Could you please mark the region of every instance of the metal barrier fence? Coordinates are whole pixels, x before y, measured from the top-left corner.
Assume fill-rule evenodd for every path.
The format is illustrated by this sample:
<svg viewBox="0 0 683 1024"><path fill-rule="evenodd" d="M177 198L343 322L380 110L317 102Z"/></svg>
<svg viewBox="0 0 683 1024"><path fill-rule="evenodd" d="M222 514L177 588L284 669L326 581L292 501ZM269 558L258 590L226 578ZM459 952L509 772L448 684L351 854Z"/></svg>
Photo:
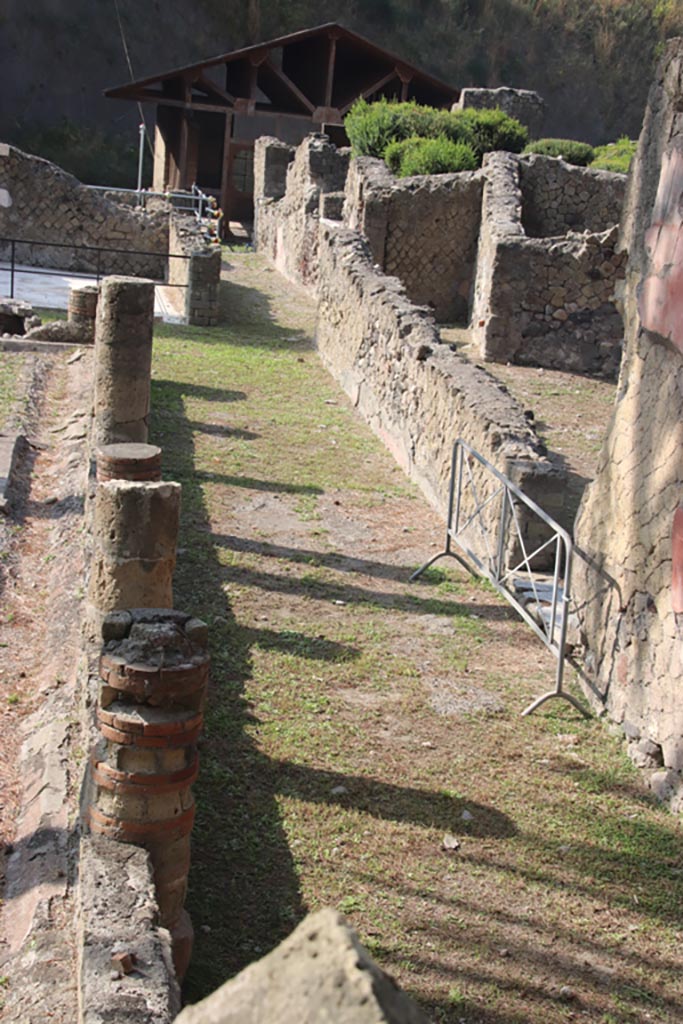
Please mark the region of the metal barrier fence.
<svg viewBox="0 0 683 1024"><path fill-rule="evenodd" d="M177 210L184 213L193 214L198 222L217 220L216 230L219 238L221 229L222 213L215 219L216 206L214 199L206 194L197 186L193 185L190 191L176 191L160 192L149 189L136 189L108 186L86 185L89 190L110 194L135 197L136 205L144 209L149 199L161 199L169 203Z"/></svg>
<svg viewBox="0 0 683 1024"><path fill-rule="evenodd" d="M557 696L567 700L585 716L590 717L585 708L570 694L562 690L571 582L573 543L568 533L492 464L463 440L455 441L452 458L445 548L411 575L412 582L437 560L446 556L455 557L468 571L485 577L515 609L557 659L556 688L534 700L521 714L528 715L548 700ZM530 548L520 513L520 507L524 507L527 526L530 516L544 524L545 539ZM552 574L541 574L532 567L542 554L546 558L552 554ZM506 565L510 550L514 550L518 559L513 566ZM481 484L484 479L487 483L487 494ZM478 477L473 469L480 466Z"/></svg>
<svg viewBox="0 0 683 1024"><path fill-rule="evenodd" d="M103 268L104 256L118 255L127 258L147 258L166 263L166 275L163 279L149 278L157 285L162 285L166 287L187 288L188 283L175 283L168 280L170 259L190 260L192 256L181 253L169 253L107 247L99 247L50 242L35 240L0 237L0 274L9 273L9 298L15 298L16 280L18 273L30 275L51 276L62 276L66 274L73 278L96 279L97 283L106 274L112 272ZM70 250L78 254L85 254L87 259L92 261L92 270L73 270L67 267L37 266L18 265L17 250L20 246L34 246L40 249ZM5 258L1 254L5 246L9 246L9 255Z"/></svg>

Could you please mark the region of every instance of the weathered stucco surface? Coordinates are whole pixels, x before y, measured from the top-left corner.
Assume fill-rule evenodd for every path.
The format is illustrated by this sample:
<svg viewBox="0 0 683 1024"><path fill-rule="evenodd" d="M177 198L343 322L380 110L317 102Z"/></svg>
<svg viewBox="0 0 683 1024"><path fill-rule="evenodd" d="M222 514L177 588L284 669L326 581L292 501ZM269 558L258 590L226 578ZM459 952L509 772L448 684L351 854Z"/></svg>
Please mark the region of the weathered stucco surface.
<svg viewBox="0 0 683 1024"><path fill-rule="evenodd" d="M587 489L575 531L580 550L575 589L581 630L586 649L586 687L623 728L637 762L655 769L651 781L654 791L682 806L683 723L680 604L673 599L674 569L672 562L672 533L679 553L683 468L683 364L681 354L683 295L680 276L683 126L683 40L670 42L651 92L636 160L629 181L620 243L629 254L625 287L626 347L614 413L594 483Z"/></svg>

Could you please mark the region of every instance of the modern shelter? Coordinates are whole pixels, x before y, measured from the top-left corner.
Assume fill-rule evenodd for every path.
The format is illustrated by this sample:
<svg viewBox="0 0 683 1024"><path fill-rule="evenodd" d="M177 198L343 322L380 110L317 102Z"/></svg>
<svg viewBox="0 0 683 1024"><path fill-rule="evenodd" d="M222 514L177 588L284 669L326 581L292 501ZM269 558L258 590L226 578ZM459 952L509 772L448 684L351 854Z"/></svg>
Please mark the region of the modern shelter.
<svg viewBox="0 0 683 1024"><path fill-rule="evenodd" d="M230 220L251 220L253 209L253 151L255 139L267 134L294 145L312 131L326 131L334 142L344 143L343 118L358 97L374 100L383 96L449 108L458 98L460 92L337 23L331 23L281 37L105 91L107 97L156 105L153 187L158 190L190 188L194 183L218 199L228 225Z"/></svg>

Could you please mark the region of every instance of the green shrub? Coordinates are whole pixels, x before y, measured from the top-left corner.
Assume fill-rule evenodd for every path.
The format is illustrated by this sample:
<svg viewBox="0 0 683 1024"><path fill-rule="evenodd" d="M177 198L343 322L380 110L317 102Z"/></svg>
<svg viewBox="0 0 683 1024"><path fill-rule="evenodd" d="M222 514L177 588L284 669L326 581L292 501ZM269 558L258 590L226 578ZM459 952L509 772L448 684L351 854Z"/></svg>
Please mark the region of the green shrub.
<svg viewBox="0 0 683 1024"><path fill-rule="evenodd" d="M588 166L594 158L594 149L588 144L574 140L554 138L547 138L532 142L524 148L524 153L534 153L554 157L561 157L565 162L580 166Z"/></svg>
<svg viewBox="0 0 683 1024"><path fill-rule="evenodd" d="M595 148L593 161L590 166L595 169L600 169L627 174L637 148L637 140L633 140L623 135L615 142Z"/></svg>
<svg viewBox="0 0 683 1024"><path fill-rule="evenodd" d="M127 138L114 134L107 134L100 129L80 126L64 117L59 123L49 126L35 124L21 125L13 132L12 141L18 148L52 161L84 183L132 188L136 186L138 158L137 132L133 131ZM145 164L143 181L150 182L152 168L148 148L145 146Z"/></svg>
<svg viewBox="0 0 683 1024"><path fill-rule="evenodd" d="M415 103L398 103L383 99L374 104L360 99L351 109L345 120L345 127L355 155L384 157L390 143L406 141L415 137L437 139L441 138L470 146L480 163L484 153L496 149L520 152L528 140L528 133L525 127L499 110L480 110L450 111L421 106Z"/></svg>
<svg viewBox="0 0 683 1024"><path fill-rule="evenodd" d="M417 135L407 139L391 142L387 147L384 154L385 161L390 170L396 175L400 175L401 167L405 156L408 150L420 144L423 140Z"/></svg>
<svg viewBox="0 0 683 1024"><path fill-rule="evenodd" d="M470 108L460 112L455 112L450 116L458 117L461 122L461 139L470 145L481 160L485 153L500 150L516 153L521 153L528 142L528 129L517 120L508 116L498 108L481 110Z"/></svg>
<svg viewBox="0 0 683 1024"><path fill-rule="evenodd" d="M442 136L434 139L416 137L396 143L392 143L387 149L385 159L389 167L400 177L404 177L425 174L454 173L467 170L474 170L480 165L477 156L471 146L460 142L455 142Z"/></svg>
<svg viewBox="0 0 683 1024"><path fill-rule="evenodd" d="M416 103L404 103L390 102L385 99L371 104L362 99L354 104L346 118L344 124L355 156L363 155L382 158L388 145L392 142L404 140L416 135L430 135L429 115L425 112L430 108L420 108Z"/></svg>

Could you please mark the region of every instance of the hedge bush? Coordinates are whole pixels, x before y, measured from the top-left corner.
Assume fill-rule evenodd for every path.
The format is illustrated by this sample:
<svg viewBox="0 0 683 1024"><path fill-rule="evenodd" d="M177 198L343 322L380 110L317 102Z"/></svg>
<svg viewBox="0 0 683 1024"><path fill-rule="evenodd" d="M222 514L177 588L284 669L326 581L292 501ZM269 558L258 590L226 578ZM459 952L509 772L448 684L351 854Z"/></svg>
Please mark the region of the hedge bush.
<svg viewBox="0 0 683 1024"><path fill-rule="evenodd" d="M638 145L637 140L633 140L623 135L615 142L595 148L595 156L590 166L594 169L598 169L627 174Z"/></svg>
<svg viewBox="0 0 683 1024"><path fill-rule="evenodd" d="M594 158L594 150L589 144L573 140L556 138L547 138L534 141L527 145L523 152L528 153L534 153L554 157L560 157L568 163L580 166L588 166Z"/></svg>
<svg viewBox="0 0 683 1024"><path fill-rule="evenodd" d="M455 142L442 136L435 139L416 137L389 144L385 152L385 160L390 169L400 177L427 174L454 173L466 170L475 170L479 165L478 158L471 146L460 142Z"/></svg>
<svg viewBox="0 0 683 1024"><path fill-rule="evenodd" d="M404 141L417 137L433 139L441 138L470 146L480 164L484 153L498 148L520 153L528 140L528 132L525 127L499 110L478 110L450 111L421 106L415 103L399 103L384 99L371 104L364 100L356 101L345 120L345 127L351 143L354 156L365 155L383 158L390 143Z"/></svg>

